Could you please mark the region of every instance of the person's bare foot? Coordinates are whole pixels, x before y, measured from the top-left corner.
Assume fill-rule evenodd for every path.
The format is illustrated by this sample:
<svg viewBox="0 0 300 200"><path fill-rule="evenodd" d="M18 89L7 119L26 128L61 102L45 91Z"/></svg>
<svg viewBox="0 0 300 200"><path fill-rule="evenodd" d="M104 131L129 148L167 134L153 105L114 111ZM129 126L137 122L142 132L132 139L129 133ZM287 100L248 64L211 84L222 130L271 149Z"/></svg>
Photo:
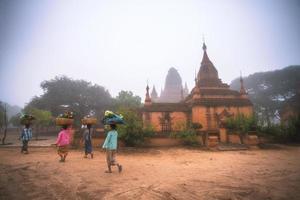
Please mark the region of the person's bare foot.
<svg viewBox="0 0 300 200"><path fill-rule="evenodd" d="M112 171L106 170L105 173L112 173Z"/></svg>

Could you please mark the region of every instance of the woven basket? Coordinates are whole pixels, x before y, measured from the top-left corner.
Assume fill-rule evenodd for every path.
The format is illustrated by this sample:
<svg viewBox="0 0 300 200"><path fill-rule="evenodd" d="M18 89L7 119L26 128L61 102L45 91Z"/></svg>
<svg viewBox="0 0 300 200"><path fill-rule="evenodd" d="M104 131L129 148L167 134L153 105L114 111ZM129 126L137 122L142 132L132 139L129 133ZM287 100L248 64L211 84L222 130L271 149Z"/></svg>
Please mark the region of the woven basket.
<svg viewBox="0 0 300 200"><path fill-rule="evenodd" d="M81 120L82 124L85 125L89 125L87 124L93 125L97 123L97 119L95 118L85 118Z"/></svg>
<svg viewBox="0 0 300 200"><path fill-rule="evenodd" d="M73 119L65 118L56 118L56 125L71 125L72 124L74 120Z"/></svg>
<svg viewBox="0 0 300 200"><path fill-rule="evenodd" d="M21 119L20 123L23 125L32 124L32 121L34 120L26 119Z"/></svg>

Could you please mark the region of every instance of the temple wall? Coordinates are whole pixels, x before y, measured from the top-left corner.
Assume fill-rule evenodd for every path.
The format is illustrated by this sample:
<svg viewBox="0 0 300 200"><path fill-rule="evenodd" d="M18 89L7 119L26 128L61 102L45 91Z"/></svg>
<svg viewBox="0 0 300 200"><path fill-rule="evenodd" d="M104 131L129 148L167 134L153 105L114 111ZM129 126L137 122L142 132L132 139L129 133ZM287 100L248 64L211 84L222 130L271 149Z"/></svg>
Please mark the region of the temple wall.
<svg viewBox="0 0 300 200"><path fill-rule="evenodd" d="M187 114L183 112L170 112L170 114L172 125L171 129L174 130L179 130L184 126L186 126L187 122ZM149 112L150 118L150 123L153 127L155 131L161 131L161 125L160 121L163 115L163 112ZM143 121L144 123L147 121L146 117L146 113L143 113Z"/></svg>
<svg viewBox="0 0 300 200"><path fill-rule="evenodd" d="M207 126L206 113L206 107L202 106L194 106L192 109L192 123L199 123L204 127L201 129L205 130L207 129L208 125Z"/></svg>
<svg viewBox="0 0 300 200"><path fill-rule="evenodd" d="M183 130L186 127L187 123L187 117L186 113L182 112L173 112L171 113L172 125L172 130L177 131Z"/></svg>
<svg viewBox="0 0 300 200"><path fill-rule="evenodd" d="M248 117L253 115L253 107L251 106L243 106L245 107L240 107L239 110L241 114L242 112L245 116L249 116Z"/></svg>
<svg viewBox="0 0 300 200"><path fill-rule="evenodd" d="M219 114L220 113L225 109L230 113L234 113L235 116L239 114L244 114L245 116L249 116L253 114L253 107L251 106L235 107L219 106L220 107L215 107L215 112Z"/></svg>
<svg viewBox="0 0 300 200"><path fill-rule="evenodd" d="M160 120L162 116L162 112L149 112L150 116L150 120L151 124L153 127L155 131L160 131L161 129Z"/></svg>
<svg viewBox="0 0 300 200"><path fill-rule="evenodd" d="M147 139L145 143L145 144L142 145L145 147L168 147L184 145L183 144L181 139L168 137L153 136L153 137ZM105 139L104 135L103 137L97 138L93 138L92 141L92 146L96 148L103 145ZM78 143L78 147L84 147L84 143L80 142L80 141L77 137L76 142L77 145ZM204 144L201 136L197 136L197 141L202 145ZM125 147L125 145L120 139L118 142L118 146L121 147Z"/></svg>
<svg viewBox="0 0 300 200"><path fill-rule="evenodd" d="M192 112L191 119L192 123L199 123L203 126L202 130L214 130L219 129L218 121L217 118L216 114L220 114L225 108L229 113L233 113L235 117L239 114L243 114L246 116L251 116L253 113L253 106L233 107L221 106L215 107L199 106L195 106L192 108ZM180 130L184 127L185 127L188 121L187 117L187 113L183 112L170 112L171 122L172 126L171 129L176 131ZM160 121L163 115L163 112L149 112L150 119L150 123L153 127L155 131L160 132L161 130L161 123ZM143 112L143 121L145 122L147 121L145 112L144 114Z"/></svg>
<svg viewBox="0 0 300 200"><path fill-rule="evenodd" d="M214 107L198 106L194 106L192 109L192 122L195 123L199 123L203 126L202 130L210 130L219 129L219 128L217 120L215 113L219 114L225 109L227 109L229 113L234 113L235 117L239 114L243 114L246 116L251 116L253 113L253 107L251 106L237 107L232 107L222 106Z"/></svg>
<svg viewBox="0 0 300 200"><path fill-rule="evenodd" d="M205 94L200 96L202 97L200 98L206 98L221 99L232 99L237 97L234 95L209 95Z"/></svg>

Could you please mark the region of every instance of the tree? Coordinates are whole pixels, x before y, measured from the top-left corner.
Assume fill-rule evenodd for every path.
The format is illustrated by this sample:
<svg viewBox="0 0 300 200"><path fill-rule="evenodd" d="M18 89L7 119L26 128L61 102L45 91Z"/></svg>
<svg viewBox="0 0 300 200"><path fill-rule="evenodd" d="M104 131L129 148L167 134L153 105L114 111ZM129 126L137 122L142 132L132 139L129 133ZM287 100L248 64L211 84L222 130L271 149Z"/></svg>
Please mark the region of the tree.
<svg viewBox="0 0 300 200"><path fill-rule="evenodd" d="M4 127L2 140L1 141L3 146L5 144L5 140L7 135L7 120L8 122L7 115L7 107L5 103L3 106L1 101L0 103L0 111L1 115L0 113L1 120L0 118L1 122L0 120L1 130L3 126Z"/></svg>
<svg viewBox="0 0 300 200"><path fill-rule="evenodd" d="M35 139L38 140L39 132L41 127L47 127L53 124L53 119L52 115L50 111L43 110L35 108L31 108L27 107L24 111L26 112L24 113L29 113L35 117L34 123L35 129L36 127L35 134Z"/></svg>
<svg viewBox="0 0 300 200"><path fill-rule="evenodd" d="M114 100L114 107L117 109L121 108L119 107L133 108L137 108L141 106L141 98L138 96L133 94L133 92L129 91L124 91L122 90Z"/></svg>
<svg viewBox="0 0 300 200"><path fill-rule="evenodd" d="M284 129L283 131L285 134L286 141L293 142L300 142L300 114L297 115L299 116L293 116L289 119L287 124L282 124L283 129Z"/></svg>
<svg viewBox="0 0 300 200"><path fill-rule="evenodd" d="M265 125L270 126L274 122L279 122L280 117L279 114L285 102L300 92L300 65L290 66L280 70L265 72L256 73L248 76L244 80L245 87L254 106L255 111L259 121L260 125ZM230 86L232 89L239 90L240 86L239 80L238 78L231 82Z"/></svg>
<svg viewBox="0 0 300 200"><path fill-rule="evenodd" d="M10 118L9 123L10 124L14 126L15 127L19 127L21 125L20 122L21 113L19 113L15 115Z"/></svg>
<svg viewBox="0 0 300 200"><path fill-rule="evenodd" d="M270 137L277 142L282 143L299 143L300 141L300 114L296 115L298 116L291 116L285 123L277 124L271 124L271 126L267 127L257 127L259 128L259 132L265 136L269 136Z"/></svg>
<svg viewBox="0 0 300 200"><path fill-rule="evenodd" d="M36 108L50 111L55 117L62 113L66 111L73 111L75 114L75 122L78 126L80 123L80 119L84 117L85 115L93 113L97 115L102 115L106 108L112 105L112 99L108 91L104 87L82 80L74 80L69 78L65 76L55 77L54 79L42 82L41 87L45 93L40 96L33 98L26 107Z"/></svg>
<svg viewBox="0 0 300 200"><path fill-rule="evenodd" d="M2 130L2 128L4 125L4 105L3 107L1 100L0 102L0 130Z"/></svg>

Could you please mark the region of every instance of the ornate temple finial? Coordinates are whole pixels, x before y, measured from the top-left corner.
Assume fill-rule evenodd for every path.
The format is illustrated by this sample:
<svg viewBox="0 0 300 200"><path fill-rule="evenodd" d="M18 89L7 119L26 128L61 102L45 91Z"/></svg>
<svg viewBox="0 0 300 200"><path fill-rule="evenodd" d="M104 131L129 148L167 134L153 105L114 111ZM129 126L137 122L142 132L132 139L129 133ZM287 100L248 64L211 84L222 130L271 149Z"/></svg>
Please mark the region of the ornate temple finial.
<svg viewBox="0 0 300 200"><path fill-rule="evenodd" d="M149 82L147 78L147 81L146 92L146 96L148 94L149 96Z"/></svg>
<svg viewBox="0 0 300 200"><path fill-rule="evenodd" d="M242 75L242 73L240 70L240 94L244 95L247 94L245 89L244 86Z"/></svg>
<svg viewBox="0 0 300 200"><path fill-rule="evenodd" d="M185 97L186 96L189 94L188 85L187 87L187 82L185 82L184 93Z"/></svg>
<svg viewBox="0 0 300 200"><path fill-rule="evenodd" d="M203 44L202 48L205 52L207 49L207 47L204 41Z"/></svg>
<svg viewBox="0 0 300 200"><path fill-rule="evenodd" d="M185 88L184 89L188 90L187 82L185 82Z"/></svg>
<svg viewBox="0 0 300 200"><path fill-rule="evenodd" d="M147 105L151 104L151 99L149 94L149 90L148 81L147 79L146 93L145 101L145 105Z"/></svg>

